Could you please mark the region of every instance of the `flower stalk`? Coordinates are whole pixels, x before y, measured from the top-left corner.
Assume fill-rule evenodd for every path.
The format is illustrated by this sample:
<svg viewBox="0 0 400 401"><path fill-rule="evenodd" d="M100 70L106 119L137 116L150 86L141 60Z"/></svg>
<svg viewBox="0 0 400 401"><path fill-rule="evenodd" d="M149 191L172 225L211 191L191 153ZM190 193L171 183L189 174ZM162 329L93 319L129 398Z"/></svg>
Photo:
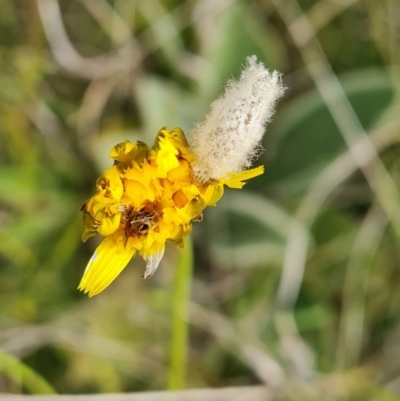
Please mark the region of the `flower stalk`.
<svg viewBox="0 0 400 401"><path fill-rule="evenodd" d="M172 325L170 355L170 362L167 388L170 390L183 389L185 382L185 373L187 369L188 351L189 326L188 322L189 316L190 292L192 280L193 264L193 245L190 236L188 236L186 246L180 253L175 274L172 303Z"/></svg>

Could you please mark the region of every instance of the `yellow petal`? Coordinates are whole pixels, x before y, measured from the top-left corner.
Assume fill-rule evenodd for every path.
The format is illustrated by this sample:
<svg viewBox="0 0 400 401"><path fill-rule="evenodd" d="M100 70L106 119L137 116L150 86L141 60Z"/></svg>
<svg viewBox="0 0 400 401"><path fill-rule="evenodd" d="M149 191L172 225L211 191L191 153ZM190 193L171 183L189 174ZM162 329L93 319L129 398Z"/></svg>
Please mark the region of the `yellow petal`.
<svg viewBox="0 0 400 401"><path fill-rule="evenodd" d="M189 201L188 197L187 197L182 189L178 191L173 195L172 199L176 207L183 208Z"/></svg>
<svg viewBox="0 0 400 401"><path fill-rule="evenodd" d="M187 224L182 224L176 227L171 233L170 239L174 241L175 240L177 240L186 236L192 231L192 224L190 223L185 223Z"/></svg>
<svg viewBox="0 0 400 401"><path fill-rule="evenodd" d="M175 239L171 240L172 243L181 249L183 249L185 246L186 242L186 238L182 237L184 238Z"/></svg>
<svg viewBox="0 0 400 401"><path fill-rule="evenodd" d="M228 179L224 180L223 181L226 186L233 188L240 189L244 186L245 182L241 182L247 180L262 174L264 173L264 166L259 166L257 167L249 170L245 170L237 173L232 174Z"/></svg>
<svg viewBox="0 0 400 401"><path fill-rule="evenodd" d="M190 153L190 150L189 145L184 133L181 128L177 127L174 128L174 129L169 132L169 137L173 143L175 147L179 150L180 156L187 160L187 161L192 162L194 158L194 155Z"/></svg>
<svg viewBox="0 0 400 401"><path fill-rule="evenodd" d="M160 130L156 140L156 143L154 147L157 152L156 157L156 163L160 171L166 175L169 171L180 166L177 157L179 153L171 140L166 134L165 130Z"/></svg>
<svg viewBox="0 0 400 401"><path fill-rule="evenodd" d="M89 213L84 210L83 209L83 214L84 232L82 238L83 242L86 242L87 239L95 235L96 235L98 229L101 223L93 218Z"/></svg>
<svg viewBox="0 0 400 401"><path fill-rule="evenodd" d="M83 277L78 287L78 289L86 293L91 297L99 293L109 286L126 266L136 252L134 248L124 252L117 252L117 244L112 236L110 236L105 238L95 251L87 266Z"/></svg>
<svg viewBox="0 0 400 401"><path fill-rule="evenodd" d="M113 234L118 228L120 224L121 217L121 213L119 213L112 216L99 219L101 221L101 225L98 226L97 231L99 234L103 236L107 236Z"/></svg>
<svg viewBox="0 0 400 401"><path fill-rule="evenodd" d="M109 154L109 156L115 160L120 162L124 162L129 160L133 160L138 149L137 145L132 143L129 141L125 141L125 142L118 144L112 148Z"/></svg>
<svg viewBox="0 0 400 401"><path fill-rule="evenodd" d="M210 184L205 190L203 194L205 197L207 201L207 206L214 206L216 203L222 196L224 192L224 188L222 184L221 183L218 183L214 184Z"/></svg>
<svg viewBox="0 0 400 401"><path fill-rule="evenodd" d="M168 179L174 182L177 182L182 183L188 185L191 183L192 177L191 169L189 163L185 160L181 160L178 167L169 171L167 175Z"/></svg>
<svg viewBox="0 0 400 401"><path fill-rule="evenodd" d="M124 185L125 183L125 193L122 199L123 202L129 203L135 207L139 208L143 205L146 200L150 201L154 201L155 197L154 191L151 190L151 188L143 186L142 184L136 181L130 180L125 180Z"/></svg>
<svg viewBox="0 0 400 401"><path fill-rule="evenodd" d="M206 208L207 204L207 200L203 195L199 194L197 194L186 207L186 211L190 220L194 219L197 216Z"/></svg>
<svg viewBox="0 0 400 401"><path fill-rule="evenodd" d="M108 173L105 177L109 179L109 186L110 184L109 190L112 194L113 198L116 200L120 200L121 197L124 191L123 183L122 182L119 174L118 167L114 166L109 169L108 168Z"/></svg>

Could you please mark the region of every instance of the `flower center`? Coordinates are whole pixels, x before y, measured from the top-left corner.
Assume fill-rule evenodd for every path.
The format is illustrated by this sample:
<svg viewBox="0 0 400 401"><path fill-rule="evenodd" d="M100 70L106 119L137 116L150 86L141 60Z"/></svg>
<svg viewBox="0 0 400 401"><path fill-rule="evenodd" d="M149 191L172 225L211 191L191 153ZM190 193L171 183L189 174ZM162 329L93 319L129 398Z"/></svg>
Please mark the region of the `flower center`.
<svg viewBox="0 0 400 401"><path fill-rule="evenodd" d="M148 233L151 227L158 223L158 222L162 216L162 210L161 205L157 202L152 202L148 201L141 209L137 210L129 206L124 206L122 212L122 219L126 238L130 237L139 236L146 236Z"/></svg>

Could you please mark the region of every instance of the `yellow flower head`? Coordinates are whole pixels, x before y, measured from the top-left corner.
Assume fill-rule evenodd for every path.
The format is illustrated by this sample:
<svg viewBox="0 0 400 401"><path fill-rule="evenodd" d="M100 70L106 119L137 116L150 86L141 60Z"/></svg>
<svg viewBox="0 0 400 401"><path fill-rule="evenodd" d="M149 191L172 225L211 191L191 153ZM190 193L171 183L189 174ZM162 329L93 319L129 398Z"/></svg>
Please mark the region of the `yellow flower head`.
<svg viewBox="0 0 400 401"><path fill-rule="evenodd" d="M204 134L205 140L219 148L206 157L198 151L200 145L201 129L211 127L207 122L195 129L191 148L182 130L178 127L170 131L163 127L157 135L152 149L139 140L136 144L127 141L117 145L110 151L110 156L114 161L114 165L105 171L97 181L95 193L82 207L84 225L83 242L97 233L105 237L95 251L87 266L78 288L86 293L91 297L103 291L122 271L137 251L147 263L143 278L150 278L157 268L163 256L166 241L170 241L181 248L185 246L185 238L192 229L192 221L201 221L203 209L214 204L222 197L225 185L232 188L242 188L244 181L263 173L263 166L248 170L242 159L234 169L218 167L223 164L220 146L214 132ZM261 63L256 66L265 75L265 70ZM217 117L223 120L226 116L220 113ZM206 175L206 171L212 171L212 174ZM223 170L221 176L215 173ZM264 116L260 121L265 124Z"/></svg>

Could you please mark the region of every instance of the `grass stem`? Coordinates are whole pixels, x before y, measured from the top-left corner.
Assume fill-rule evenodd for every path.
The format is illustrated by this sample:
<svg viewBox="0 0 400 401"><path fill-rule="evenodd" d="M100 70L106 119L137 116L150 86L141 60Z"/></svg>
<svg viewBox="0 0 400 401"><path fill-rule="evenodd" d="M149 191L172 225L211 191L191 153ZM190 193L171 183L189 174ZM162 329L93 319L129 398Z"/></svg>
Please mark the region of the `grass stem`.
<svg viewBox="0 0 400 401"><path fill-rule="evenodd" d="M41 376L31 368L18 359L0 349L0 372L2 373L11 380L16 383L21 383L31 394L56 394L55 389Z"/></svg>

